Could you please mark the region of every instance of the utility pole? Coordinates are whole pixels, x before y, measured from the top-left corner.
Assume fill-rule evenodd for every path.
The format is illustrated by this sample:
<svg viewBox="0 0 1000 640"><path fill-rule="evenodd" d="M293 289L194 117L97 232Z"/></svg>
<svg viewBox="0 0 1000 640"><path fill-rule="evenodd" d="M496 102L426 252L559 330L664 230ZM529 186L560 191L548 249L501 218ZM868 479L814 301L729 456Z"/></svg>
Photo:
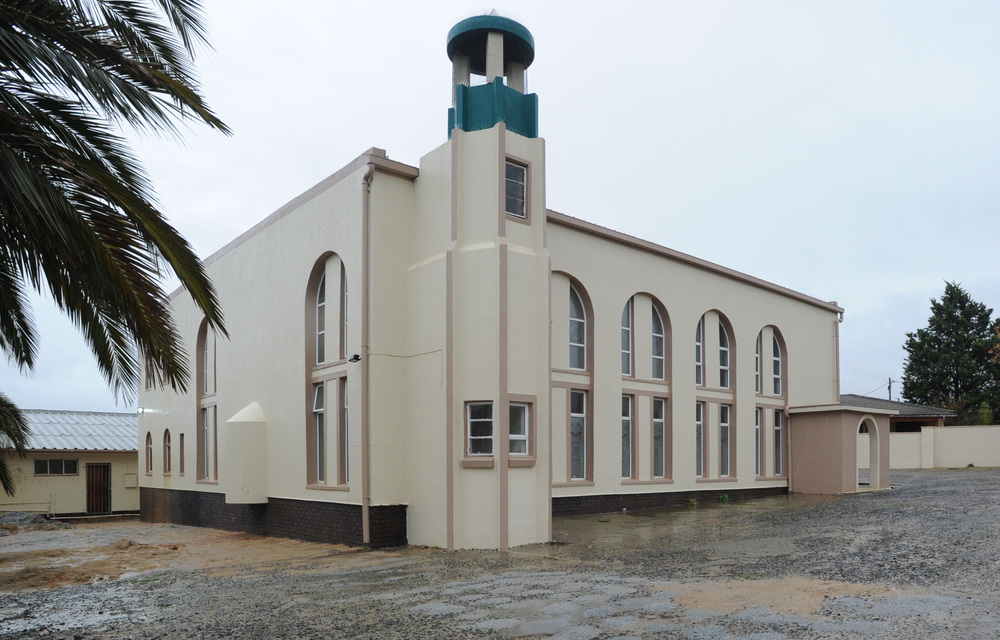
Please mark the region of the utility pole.
<svg viewBox="0 0 1000 640"><path fill-rule="evenodd" d="M889 377L888 382L888 398L891 402L892 398L892 381L891 377Z"/></svg>

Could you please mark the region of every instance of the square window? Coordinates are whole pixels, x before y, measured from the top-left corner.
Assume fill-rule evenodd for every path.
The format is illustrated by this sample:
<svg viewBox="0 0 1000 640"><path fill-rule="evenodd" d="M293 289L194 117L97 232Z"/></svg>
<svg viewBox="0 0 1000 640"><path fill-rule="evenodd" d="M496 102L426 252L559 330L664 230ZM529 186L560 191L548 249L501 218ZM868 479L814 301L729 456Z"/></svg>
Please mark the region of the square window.
<svg viewBox="0 0 1000 640"><path fill-rule="evenodd" d="M48 460L35 459L34 464L34 475L48 475Z"/></svg>
<svg viewBox="0 0 1000 640"><path fill-rule="evenodd" d="M505 186L505 210L507 214L526 219L526 167L509 161L506 163Z"/></svg>
<svg viewBox="0 0 1000 640"><path fill-rule="evenodd" d="M467 455L493 455L493 423L492 402L477 402L467 404Z"/></svg>
<svg viewBox="0 0 1000 640"><path fill-rule="evenodd" d="M64 474L69 475L76 475L78 472L78 461L74 459L70 460L65 460L63 470Z"/></svg>
<svg viewBox="0 0 1000 640"><path fill-rule="evenodd" d="M530 412L528 404L512 403L510 406L510 437L509 452L513 455L527 455L529 452L528 440L529 418Z"/></svg>

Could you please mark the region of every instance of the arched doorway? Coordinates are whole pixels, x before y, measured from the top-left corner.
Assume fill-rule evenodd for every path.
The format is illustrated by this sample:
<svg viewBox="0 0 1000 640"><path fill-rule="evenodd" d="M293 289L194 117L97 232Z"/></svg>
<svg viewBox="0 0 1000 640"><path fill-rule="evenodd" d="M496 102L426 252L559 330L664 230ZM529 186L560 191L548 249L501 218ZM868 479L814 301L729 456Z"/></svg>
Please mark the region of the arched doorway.
<svg viewBox="0 0 1000 640"><path fill-rule="evenodd" d="M868 457L867 474L861 463L865 459L860 455L856 455L857 465L857 482L856 491L880 488L880 452L878 427L876 421L869 416L865 416L859 423L858 432L858 454L863 450L864 442L867 438Z"/></svg>

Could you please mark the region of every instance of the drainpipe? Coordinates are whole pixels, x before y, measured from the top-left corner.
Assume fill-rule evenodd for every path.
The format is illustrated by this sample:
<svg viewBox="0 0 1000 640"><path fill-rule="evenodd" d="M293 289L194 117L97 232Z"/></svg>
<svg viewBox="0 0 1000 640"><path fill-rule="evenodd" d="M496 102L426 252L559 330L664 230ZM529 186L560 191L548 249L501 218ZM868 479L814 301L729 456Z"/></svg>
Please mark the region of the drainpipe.
<svg viewBox="0 0 1000 640"><path fill-rule="evenodd" d="M368 164L367 168L362 180L362 244L361 251L362 285L361 305L362 309L361 338L361 395L361 440L362 456L361 460L362 490L362 522L363 544L370 545L370 453L369 408L369 318L369 282L370 266L369 262L370 190L375 169L375 164Z"/></svg>

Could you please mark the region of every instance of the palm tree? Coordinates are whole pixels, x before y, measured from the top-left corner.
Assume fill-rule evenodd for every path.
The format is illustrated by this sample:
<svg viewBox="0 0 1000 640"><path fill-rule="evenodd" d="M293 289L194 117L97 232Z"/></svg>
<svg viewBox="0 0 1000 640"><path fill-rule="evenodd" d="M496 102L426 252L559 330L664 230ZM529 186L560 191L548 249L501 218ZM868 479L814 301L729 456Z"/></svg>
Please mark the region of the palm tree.
<svg viewBox="0 0 1000 640"><path fill-rule="evenodd" d="M222 314L213 288L193 250L157 208L151 184L119 130L124 124L140 132L176 135L179 121L195 120L228 134L228 127L206 106L193 75L194 46L207 44L199 0L0 0L0 350L24 372L31 371L36 357L37 337L27 296L29 289L45 290L80 329L110 387L119 398L134 399L143 367L147 384L185 390L189 376L187 361L161 282L169 267L206 315L211 328L226 336ZM23 455L28 433L22 413L0 392L0 449L12 449ZM0 485L11 496L14 489L5 460L0 455Z"/></svg>

